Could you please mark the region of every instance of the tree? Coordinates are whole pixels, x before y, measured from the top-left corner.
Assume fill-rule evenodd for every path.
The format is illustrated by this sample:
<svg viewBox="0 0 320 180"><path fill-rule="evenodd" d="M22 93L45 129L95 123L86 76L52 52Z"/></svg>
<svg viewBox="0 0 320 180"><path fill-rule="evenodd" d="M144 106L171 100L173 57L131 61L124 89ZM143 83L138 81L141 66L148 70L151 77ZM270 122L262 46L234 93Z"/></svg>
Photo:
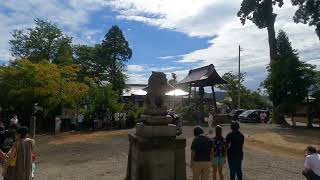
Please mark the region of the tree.
<svg viewBox="0 0 320 180"><path fill-rule="evenodd" d="M277 59L272 62L267 79L264 83L265 88L266 88L271 101L272 100L276 115L274 119L276 123L287 124L284 118L284 114L295 114L296 106L300 103L306 98L308 94L309 88L313 83L313 74L312 74L314 67L308 64L299 61L298 53L291 46L289 39L284 31L280 30L278 34L277 41Z"/></svg>
<svg viewBox="0 0 320 180"><path fill-rule="evenodd" d="M103 65L100 55L101 49L101 44L97 44L93 47L85 45L80 45L74 46L73 50L74 50L75 63L80 65L81 66L80 77L83 78L87 77L93 79L95 83L102 84L103 81L107 81L106 75L107 73L107 69L105 64Z"/></svg>
<svg viewBox="0 0 320 180"><path fill-rule="evenodd" d="M219 88L222 90L226 91L227 97L231 98L231 102L228 102L229 107L233 108L237 108L238 90L238 75L231 72L227 72L229 73L225 73L222 77L225 81L226 79L227 84L224 84L218 85L218 89ZM241 73L240 76L240 96L242 100L244 92L245 90L246 92L246 89L244 85L243 86L244 78L245 74ZM241 108L243 104L243 100L241 106Z"/></svg>
<svg viewBox="0 0 320 180"><path fill-rule="evenodd" d="M77 103L81 98L85 96L88 91L88 87L85 83L78 82L77 74L80 70L78 66L74 65L59 67L56 65L44 60L38 63L32 63L30 60L22 59L13 62L8 66L0 70L0 106L4 109L13 109L22 114L20 114L23 120L22 123L26 124L30 117L35 103L37 103L45 110L44 114L48 114L50 111L54 111L57 107L66 106L71 106Z"/></svg>
<svg viewBox="0 0 320 180"><path fill-rule="evenodd" d="M60 43L57 52L57 54L54 60L53 59L53 63L61 65L69 65L73 64L73 51L71 46L68 41L64 41Z"/></svg>
<svg viewBox="0 0 320 180"><path fill-rule="evenodd" d="M315 31L320 41L320 1L318 0L291 0L293 5L298 7L297 11L295 13L294 18L293 16L294 22L299 23L309 24L309 26L314 26L316 27Z"/></svg>
<svg viewBox="0 0 320 180"><path fill-rule="evenodd" d="M240 76L240 88L241 108L248 109L257 109L270 108L271 106L267 99L259 94L258 92L252 92L243 85L245 74L241 73ZM230 72L223 74L222 78L227 81L227 84L222 84L217 87L220 88L220 89L226 91L226 96L230 98L232 100L230 101L226 100L225 102L231 109L237 108L238 92L238 74L235 74L231 72Z"/></svg>
<svg viewBox="0 0 320 180"><path fill-rule="evenodd" d="M274 26L276 18L277 15L273 12L273 6L277 4L281 8L283 4L283 0L243 0L241 6L241 7L237 15L241 18L240 19L243 25L244 25L247 19L252 21L257 27L261 29L263 28L267 28L268 33L268 37L270 54L270 59L271 61L275 59L277 54L276 51L276 38Z"/></svg>
<svg viewBox="0 0 320 180"><path fill-rule="evenodd" d="M108 82L112 84L112 88L120 94L122 93L122 91L125 87L125 81L126 77L123 73L125 67L125 63L128 62L132 55L132 51L127 40L125 38L121 30L118 26L112 26L112 27L105 36L105 38L102 42L101 48L99 53L101 58L100 64L104 68L105 72L108 76Z"/></svg>
<svg viewBox="0 0 320 180"><path fill-rule="evenodd" d="M38 62L44 60L48 60L55 63L58 58L60 52L60 56L63 47L66 54L66 49L71 43L72 38L67 36L63 35L62 31L54 24L50 22L39 19L35 19L35 28L29 28L25 31L26 30L14 30L11 34L12 38L9 42L11 49L10 49L13 56L17 58L23 58L28 59L33 62Z"/></svg>
<svg viewBox="0 0 320 180"><path fill-rule="evenodd" d="M172 77L173 78L169 80L168 83L173 86L175 87L178 82L177 81L177 75L175 73L171 73Z"/></svg>

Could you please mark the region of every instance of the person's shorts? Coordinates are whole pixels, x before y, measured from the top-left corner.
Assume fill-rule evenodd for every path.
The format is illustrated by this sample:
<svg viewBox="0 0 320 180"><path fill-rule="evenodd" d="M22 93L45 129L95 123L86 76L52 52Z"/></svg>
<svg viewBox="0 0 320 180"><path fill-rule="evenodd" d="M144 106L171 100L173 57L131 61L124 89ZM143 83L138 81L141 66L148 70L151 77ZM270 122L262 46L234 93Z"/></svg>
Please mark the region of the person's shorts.
<svg viewBox="0 0 320 180"><path fill-rule="evenodd" d="M214 157L213 162L212 160L212 164L216 166L220 166L224 165L225 161L225 158L223 157Z"/></svg>

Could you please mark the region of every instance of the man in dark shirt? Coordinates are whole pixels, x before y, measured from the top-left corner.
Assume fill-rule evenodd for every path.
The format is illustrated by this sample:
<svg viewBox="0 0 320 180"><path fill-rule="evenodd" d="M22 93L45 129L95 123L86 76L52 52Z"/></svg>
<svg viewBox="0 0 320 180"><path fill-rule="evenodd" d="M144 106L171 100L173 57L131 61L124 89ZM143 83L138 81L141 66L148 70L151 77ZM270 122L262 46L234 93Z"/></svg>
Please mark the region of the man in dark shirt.
<svg viewBox="0 0 320 180"><path fill-rule="evenodd" d="M239 131L240 127L238 123L236 122L232 122L231 127L232 132L231 132L227 135L226 139L228 146L227 155L230 172L230 178L231 180L235 180L236 175L238 180L242 180L242 171L241 167L243 158L243 151L244 139L244 135Z"/></svg>
<svg viewBox="0 0 320 180"><path fill-rule="evenodd" d="M192 143L191 148L192 152L191 153L191 161L190 165L192 169L193 173L193 180L208 180L209 174L210 174L211 160L212 155L213 151L213 143L211 139L203 135L204 131L201 127L198 126L194 128L194 135L195 137Z"/></svg>

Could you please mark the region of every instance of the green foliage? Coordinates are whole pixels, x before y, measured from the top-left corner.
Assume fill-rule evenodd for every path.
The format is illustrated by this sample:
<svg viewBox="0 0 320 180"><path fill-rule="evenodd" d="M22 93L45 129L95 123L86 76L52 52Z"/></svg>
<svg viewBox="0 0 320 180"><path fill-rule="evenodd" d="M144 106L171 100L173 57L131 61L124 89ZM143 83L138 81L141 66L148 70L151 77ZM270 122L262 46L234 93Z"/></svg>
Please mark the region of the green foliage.
<svg viewBox="0 0 320 180"><path fill-rule="evenodd" d="M293 18L294 20L294 22L299 23L309 24L309 26L314 26L316 27L315 31L319 38L320 41L320 1L318 0L291 0L293 5L296 6L298 6L298 8Z"/></svg>
<svg viewBox="0 0 320 180"><path fill-rule="evenodd" d="M283 4L283 0L243 0L241 6L239 13L238 11L238 16L239 16L242 23L243 24L245 24L246 20L250 20L257 25L257 27L261 28L265 28L269 26L270 25L274 24L276 18L276 14L274 13L273 12L273 5L279 4L277 5L281 8Z"/></svg>
<svg viewBox="0 0 320 180"><path fill-rule="evenodd" d="M291 114L295 112L295 107L300 103L307 97L309 89L314 81L314 69L315 67L300 61L298 55L295 50L291 47L291 44L285 32L280 30L278 35L277 42L277 52L278 58L272 62L271 67L273 67L268 69L269 73L264 85L275 108L280 110L281 113L291 113Z"/></svg>
<svg viewBox="0 0 320 180"><path fill-rule="evenodd" d="M119 96L125 87L125 81L127 77L123 72L125 69L125 63L128 62L132 55L132 51L121 30L118 26L113 26L108 32L105 36L105 38L102 42L102 44L98 44L93 47L82 45L75 46L74 48L76 63L80 64L83 68L81 72L82 76L87 76L92 78L100 84L107 82L112 85L112 89L118 92Z"/></svg>
<svg viewBox="0 0 320 180"><path fill-rule="evenodd" d="M168 83L173 86L175 87L178 82L177 81L177 75L174 73L170 74L172 75L172 79L169 80Z"/></svg>
<svg viewBox="0 0 320 180"><path fill-rule="evenodd" d="M225 102L226 104L230 106L228 107L235 108L237 107L238 97L238 75L231 72L226 72L222 77L225 81L226 79L227 84L222 84L217 87L220 88L220 89L226 91L227 97L231 98L231 102ZM246 91L247 91L246 87L243 85L244 79L245 74L241 73L240 76L240 98L243 99Z"/></svg>
<svg viewBox="0 0 320 180"><path fill-rule="evenodd" d="M122 90L124 88L126 76L123 72L125 69L125 64L132 57L132 52L119 27L113 26L106 35L102 43L92 47L85 45L71 46L72 38L65 35L56 25L44 20L35 19L35 27L24 30L14 30L10 41L11 51L16 60L7 66L0 66L0 106L1 110L15 110L16 112L23 113L24 119L30 119L31 114L34 109L34 104L38 103L42 112L40 116L47 120L60 113L62 108L73 108L83 111L87 115L95 113L103 113L106 115L115 112L119 112L123 110L124 104L120 103ZM133 112L140 113L139 109L134 109ZM139 115L135 113L135 118Z"/></svg>
<svg viewBox="0 0 320 180"><path fill-rule="evenodd" d="M105 36L105 38L102 43L101 48L100 56L103 61L101 61L102 65L102 67L104 67L106 72L108 72L108 80L112 85L113 90L117 91L120 95L125 87L125 82L126 76L121 72L123 72L125 67L125 63L128 62L132 55L132 51L121 30L118 26L112 26L112 27Z"/></svg>
<svg viewBox="0 0 320 180"><path fill-rule="evenodd" d="M92 88L90 94L89 99L91 102L93 109L94 112L103 112L107 111L111 113L117 112L121 112L123 109L124 104L118 102L119 97L117 93L114 91L113 91L111 86L105 86L103 87L98 87Z"/></svg>
<svg viewBox="0 0 320 180"><path fill-rule="evenodd" d="M64 35L60 29L56 25L46 21L38 19L35 19L36 26L33 28L28 28L27 31L21 30L14 30L12 34L12 38L9 42L11 47L11 52L14 57L19 58L24 58L28 59L33 62L38 62L44 60L48 60L51 62L55 62L58 58L58 57L62 52L61 48L64 47L64 52L66 55L66 47L71 44L71 38Z"/></svg>
<svg viewBox="0 0 320 180"><path fill-rule="evenodd" d="M261 96L258 92L252 92L243 85L245 74L241 73L243 74L240 74L240 100L241 98L240 104L241 108L248 109L256 109L267 108L271 107L271 106L266 97ZM218 86L219 89L226 91L226 95L231 99L231 101L225 100L224 103L228 105L231 108L237 108L238 96L238 75L231 72L230 72L223 74L222 78L227 81L227 84L223 84Z"/></svg>
<svg viewBox="0 0 320 180"><path fill-rule="evenodd" d="M241 6L241 7L237 15L241 18L240 19L243 25L245 24L246 20L251 20L257 27L261 29L263 28L267 28L270 53L270 59L271 61L275 59L276 57L276 44L275 31L274 26L276 18L277 15L275 14L273 10L273 6L277 5L282 8L283 2L284 4L283 0L243 0Z"/></svg>
<svg viewBox="0 0 320 180"><path fill-rule="evenodd" d="M77 81L77 74L79 70L78 66L73 65L69 66L59 67L44 60L38 63L34 63L25 59L15 61L6 67L1 69L0 74L0 106L6 109L12 109L20 111L28 116L33 110L34 103L38 103L40 107L43 107L48 112L55 109L60 105L74 105L82 97L87 93L88 89L87 85L84 84Z"/></svg>
<svg viewBox="0 0 320 180"><path fill-rule="evenodd" d="M80 65L82 67L79 76L83 78L87 77L91 78L95 82L101 84L102 80L103 81L107 79L104 79L105 73L103 73L100 61L99 53L101 45L96 45L93 47L85 45L78 45L73 47L75 59L75 63Z"/></svg>
<svg viewBox="0 0 320 180"><path fill-rule="evenodd" d="M124 105L123 111L127 112L127 120L132 124L138 120L140 117L142 113L143 115L144 109L145 108L139 108L135 107L132 103L129 103Z"/></svg>

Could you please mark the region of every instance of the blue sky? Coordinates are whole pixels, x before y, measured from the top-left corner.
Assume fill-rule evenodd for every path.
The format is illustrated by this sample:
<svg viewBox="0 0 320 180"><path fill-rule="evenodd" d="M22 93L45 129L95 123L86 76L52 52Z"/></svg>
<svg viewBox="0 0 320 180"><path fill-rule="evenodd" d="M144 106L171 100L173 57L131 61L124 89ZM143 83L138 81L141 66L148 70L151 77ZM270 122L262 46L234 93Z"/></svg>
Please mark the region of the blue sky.
<svg viewBox="0 0 320 180"><path fill-rule="evenodd" d="M105 34L112 25L119 25L133 50L133 56L127 66L128 83L146 83L151 71L162 71L168 74L174 72L178 75L178 79L182 79L190 69L210 64L214 64L219 74L231 71L236 71L238 54L237 50L239 43L243 47L241 67L243 72L247 73L245 84L251 89L256 89L265 78L266 74L266 67L269 61L268 54L267 34L266 29L259 29L250 22L243 27L236 16L241 0L228 1L222 0L203 0L199 1L187 0L106 0L65 0L11 0L9 1L0 1L0 62L6 62L12 59L9 49L10 32L14 29L22 29L34 26L33 19L38 18L49 20L55 23L68 35L73 37L73 44L87 44L91 45L101 42ZM278 14L276 25L276 30L282 29L287 32L294 48L296 48L300 54L301 59L312 64L320 65L320 44L314 32L314 28L306 25L292 23L292 17L296 8L290 6L290 1L286 0L283 8L275 10Z"/></svg>

